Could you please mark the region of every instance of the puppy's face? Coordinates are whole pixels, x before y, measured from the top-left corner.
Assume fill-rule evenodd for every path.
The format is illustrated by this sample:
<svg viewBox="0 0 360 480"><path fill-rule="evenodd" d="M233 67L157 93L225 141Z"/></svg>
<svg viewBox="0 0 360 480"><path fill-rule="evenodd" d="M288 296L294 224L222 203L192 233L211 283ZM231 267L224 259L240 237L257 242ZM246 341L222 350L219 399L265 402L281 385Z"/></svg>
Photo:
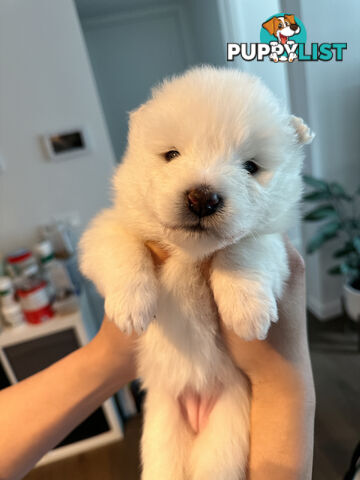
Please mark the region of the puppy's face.
<svg viewBox="0 0 360 480"><path fill-rule="evenodd" d="M138 223L145 222L150 231L155 230L174 243L186 248L212 250L233 242L244 236L278 231L284 228L301 193L300 171L302 158L299 147L299 139L288 115L281 112L269 91L256 79L236 71L203 68L192 70L183 76L164 84L152 93L154 97L132 114L129 137L129 147L115 180L120 208L128 208Z"/></svg>

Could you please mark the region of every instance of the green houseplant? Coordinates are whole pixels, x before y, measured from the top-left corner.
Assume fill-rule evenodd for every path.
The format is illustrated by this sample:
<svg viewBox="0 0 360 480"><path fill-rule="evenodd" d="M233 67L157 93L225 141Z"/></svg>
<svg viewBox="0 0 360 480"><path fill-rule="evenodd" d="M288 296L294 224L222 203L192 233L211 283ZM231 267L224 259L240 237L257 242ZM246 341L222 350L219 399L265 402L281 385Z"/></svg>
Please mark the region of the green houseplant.
<svg viewBox="0 0 360 480"><path fill-rule="evenodd" d="M304 220L311 222L321 222L316 232L307 245L307 253L312 253L319 249L328 241L337 238L342 242L340 247L333 252L334 264L327 272L332 275L344 275L345 279L344 292L345 307L349 316L355 320L360 320L360 217L359 212L360 188L351 196L338 182L329 182L306 175L302 178L311 189L302 197L305 202L315 203L317 205L305 214Z"/></svg>

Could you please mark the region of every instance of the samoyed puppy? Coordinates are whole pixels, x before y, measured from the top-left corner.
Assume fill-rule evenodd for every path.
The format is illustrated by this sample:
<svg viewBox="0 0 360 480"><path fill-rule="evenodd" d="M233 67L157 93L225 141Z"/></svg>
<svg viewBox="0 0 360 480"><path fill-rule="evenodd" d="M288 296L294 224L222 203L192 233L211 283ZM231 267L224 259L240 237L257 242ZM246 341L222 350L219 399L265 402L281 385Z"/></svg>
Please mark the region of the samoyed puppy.
<svg viewBox="0 0 360 480"><path fill-rule="evenodd" d="M277 320L276 299L280 297L288 272L286 253L281 235L294 218L302 190L300 173L303 159L302 145L311 141L313 135L301 119L289 115L259 79L236 70L202 67L165 81L153 90L150 99L131 114L127 150L114 178L114 206L97 215L81 239L81 270L93 281L105 299L105 313L125 332L139 332L138 372L147 391L142 446L142 480L237 480L245 478L249 443L249 390L245 378L233 364L220 336L213 298L224 323L245 340L264 339L272 322ZM156 241L171 255L161 268L155 269L146 241ZM202 262L211 257L209 288L201 269Z"/></svg>

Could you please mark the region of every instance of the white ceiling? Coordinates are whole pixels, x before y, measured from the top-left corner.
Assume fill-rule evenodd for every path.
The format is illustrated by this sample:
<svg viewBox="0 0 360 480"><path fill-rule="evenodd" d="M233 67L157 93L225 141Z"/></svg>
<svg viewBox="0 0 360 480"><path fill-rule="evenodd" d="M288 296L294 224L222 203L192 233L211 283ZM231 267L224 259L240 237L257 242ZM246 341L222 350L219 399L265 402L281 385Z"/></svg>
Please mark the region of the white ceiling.
<svg viewBox="0 0 360 480"><path fill-rule="evenodd" d="M78 10L80 17L90 17L94 16L110 14L113 12L129 8L139 8L149 6L155 3L157 4L161 3L162 4L172 3L174 0L162 0L158 1L154 0L75 0L75 4Z"/></svg>

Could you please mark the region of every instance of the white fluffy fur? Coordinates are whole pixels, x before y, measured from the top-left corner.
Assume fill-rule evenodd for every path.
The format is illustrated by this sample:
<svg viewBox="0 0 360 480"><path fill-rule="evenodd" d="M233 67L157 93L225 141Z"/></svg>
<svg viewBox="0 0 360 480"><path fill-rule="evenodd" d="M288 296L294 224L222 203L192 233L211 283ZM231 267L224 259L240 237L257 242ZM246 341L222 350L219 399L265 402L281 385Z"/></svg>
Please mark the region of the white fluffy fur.
<svg viewBox="0 0 360 480"><path fill-rule="evenodd" d="M139 341L139 374L148 390L142 448L143 480L235 480L244 479L248 452L249 395L246 381L233 365L222 343L213 309L211 296L200 269L200 261L212 254L211 285L215 300L224 322L245 339L264 339L272 321L277 321L276 298L280 297L288 272L286 253L280 236L296 214L296 207L301 194L300 172L303 158L301 144L311 140L310 131L301 120L283 111L268 89L256 78L238 71L201 67L165 82L153 90L152 97L131 115L128 148L114 179L114 207L99 214L81 240L81 268L105 297L105 312L124 331L144 332ZM224 206L220 212L202 219L206 232L192 232L181 228L196 221L190 218L184 200L184 192L201 184L208 185L224 197ZM202 395L211 394L220 382L221 391L204 430L195 435L180 413L178 397L188 388ZM160 271L155 271L150 253L143 243L149 240L159 242L172 253ZM243 168L243 162L253 158L262 168L254 177ZM182 154L170 162L165 161L163 154L174 148Z"/></svg>

